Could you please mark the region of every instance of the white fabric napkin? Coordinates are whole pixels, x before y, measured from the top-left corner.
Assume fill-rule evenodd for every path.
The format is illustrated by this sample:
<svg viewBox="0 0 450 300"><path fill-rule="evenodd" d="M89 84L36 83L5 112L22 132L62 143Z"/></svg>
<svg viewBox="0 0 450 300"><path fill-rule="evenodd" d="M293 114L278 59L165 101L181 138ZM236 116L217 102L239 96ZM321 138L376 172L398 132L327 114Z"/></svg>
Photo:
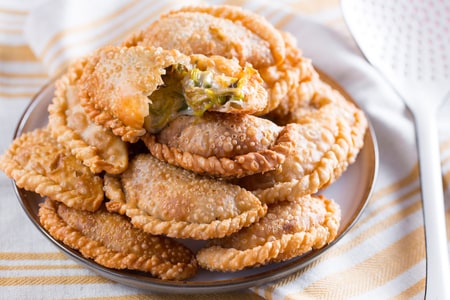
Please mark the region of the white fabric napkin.
<svg viewBox="0 0 450 300"><path fill-rule="evenodd" d="M333 299L384 299L392 297L409 298L422 298L424 291L425 261L414 129L410 113L395 92L364 59L352 42L328 27L312 21L298 12L284 10L282 6L290 5L288 0L275 3L256 1L209 1L209 3L238 3L265 16L273 23L297 37L299 47L303 49L305 56L310 57L317 66L338 81L353 97L366 112L374 128L378 142L380 163L374 194L359 222L343 239L321 257L303 270L280 281L252 288L252 291L263 297L277 299L306 299L310 298ZM120 42L132 31L146 26L162 12L181 5L187 5L187 1L120 1L101 0L93 1L49 0L32 10L23 29L30 46L48 69L49 74L55 76L61 72L70 60L102 45ZM54 247L31 226L21 224L28 222L18 206L8 181L2 177L1 188L13 209L15 215L8 215L3 208L0 217L7 218L6 229L11 231L15 237L0 246L3 251L49 252ZM49 291L43 298L107 297L138 294L143 292L127 287L99 281L91 285L70 285L60 282L63 292ZM447 208L450 201L449 187L450 177L450 121L446 117L450 112L450 104L446 103L438 117L439 121ZM20 294L25 298L33 298L33 289L25 286ZM7 297L15 298L16 289L4 289ZM6 142L2 141L2 148L6 148Z"/></svg>

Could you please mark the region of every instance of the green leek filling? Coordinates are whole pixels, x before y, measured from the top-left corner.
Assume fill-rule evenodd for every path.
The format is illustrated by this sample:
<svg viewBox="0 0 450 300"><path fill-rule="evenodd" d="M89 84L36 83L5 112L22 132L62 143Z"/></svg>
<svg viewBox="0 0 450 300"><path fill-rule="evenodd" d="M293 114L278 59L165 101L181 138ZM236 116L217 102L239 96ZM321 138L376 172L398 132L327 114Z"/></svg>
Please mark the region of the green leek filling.
<svg viewBox="0 0 450 300"><path fill-rule="evenodd" d="M183 84L184 94L188 106L193 110L194 114L200 116L209 109L218 107L230 101L236 102L243 101L244 97L240 80L234 77L222 76L216 76L215 78L211 71L202 71L196 68L189 71L189 76L184 77Z"/></svg>
<svg viewBox="0 0 450 300"><path fill-rule="evenodd" d="M181 114L192 114L198 116L202 116L204 112L212 108L217 108L227 103L231 102L232 105L241 106L244 99L244 95L243 88L247 81L246 77L251 75L250 72L246 72L246 76L240 79L223 75L216 74L212 71L208 70L203 71L196 68L188 70L182 65L174 65L166 68L166 74L162 76L164 84L160 85L149 97L149 115L145 120L144 128L151 133L155 133L161 130L172 120L177 116Z"/></svg>

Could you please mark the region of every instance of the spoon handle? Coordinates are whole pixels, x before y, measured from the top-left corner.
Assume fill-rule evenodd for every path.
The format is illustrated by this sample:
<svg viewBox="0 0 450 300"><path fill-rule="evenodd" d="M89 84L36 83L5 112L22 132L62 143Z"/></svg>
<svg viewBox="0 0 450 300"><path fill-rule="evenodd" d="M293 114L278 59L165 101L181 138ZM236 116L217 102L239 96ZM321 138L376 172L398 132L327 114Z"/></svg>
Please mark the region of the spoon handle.
<svg viewBox="0 0 450 300"><path fill-rule="evenodd" d="M426 299L450 299L450 267L447 240L444 202L440 158L438 132L435 111L430 109L423 109L414 112L419 161L422 203L423 209L426 250Z"/></svg>

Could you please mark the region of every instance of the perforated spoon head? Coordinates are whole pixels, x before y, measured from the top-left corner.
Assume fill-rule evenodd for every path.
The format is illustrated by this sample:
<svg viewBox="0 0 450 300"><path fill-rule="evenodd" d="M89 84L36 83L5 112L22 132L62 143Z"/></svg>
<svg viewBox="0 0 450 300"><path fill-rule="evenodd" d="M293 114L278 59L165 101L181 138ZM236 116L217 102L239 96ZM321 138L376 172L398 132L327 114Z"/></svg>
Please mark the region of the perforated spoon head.
<svg viewBox="0 0 450 300"><path fill-rule="evenodd" d="M419 98L437 104L443 101L450 90L450 0L399 0L391 1L369 0L342 0L342 9L345 19L352 34L368 61L380 71L403 97L409 105L414 105L413 101Z"/></svg>

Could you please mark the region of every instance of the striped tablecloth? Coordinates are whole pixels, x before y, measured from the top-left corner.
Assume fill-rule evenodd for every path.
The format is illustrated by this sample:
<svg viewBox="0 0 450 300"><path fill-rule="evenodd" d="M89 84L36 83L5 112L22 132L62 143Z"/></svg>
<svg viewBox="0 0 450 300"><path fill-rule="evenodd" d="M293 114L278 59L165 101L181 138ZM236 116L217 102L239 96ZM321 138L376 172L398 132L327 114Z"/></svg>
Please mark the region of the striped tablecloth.
<svg viewBox="0 0 450 300"><path fill-rule="evenodd" d="M298 44L316 65L339 81L353 96L367 113L374 127L378 139L380 159L378 178L370 202L356 226L330 250L304 269L282 280L247 290L221 294L191 295L158 295L119 284L103 278L69 260L38 232L27 219L14 194L10 180L0 173L0 299L107 299L260 299L350 299L422 299L425 291L425 249L416 151L412 118L402 102L381 77L365 62L352 40L342 18L338 0L293 0L263 1L227 0L211 2L239 5L263 15L277 27L294 33L300 38ZM4 152L10 143L16 124L25 107L36 92L66 65L68 60L103 44L117 42L138 28L142 28L160 13L187 2L165 1L56 1L15 1L1 0L0 6L0 152ZM438 116L441 142L441 159L447 209L450 205L450 103L445 105ZM448 220L450 212L446 210Z"/></svg>

